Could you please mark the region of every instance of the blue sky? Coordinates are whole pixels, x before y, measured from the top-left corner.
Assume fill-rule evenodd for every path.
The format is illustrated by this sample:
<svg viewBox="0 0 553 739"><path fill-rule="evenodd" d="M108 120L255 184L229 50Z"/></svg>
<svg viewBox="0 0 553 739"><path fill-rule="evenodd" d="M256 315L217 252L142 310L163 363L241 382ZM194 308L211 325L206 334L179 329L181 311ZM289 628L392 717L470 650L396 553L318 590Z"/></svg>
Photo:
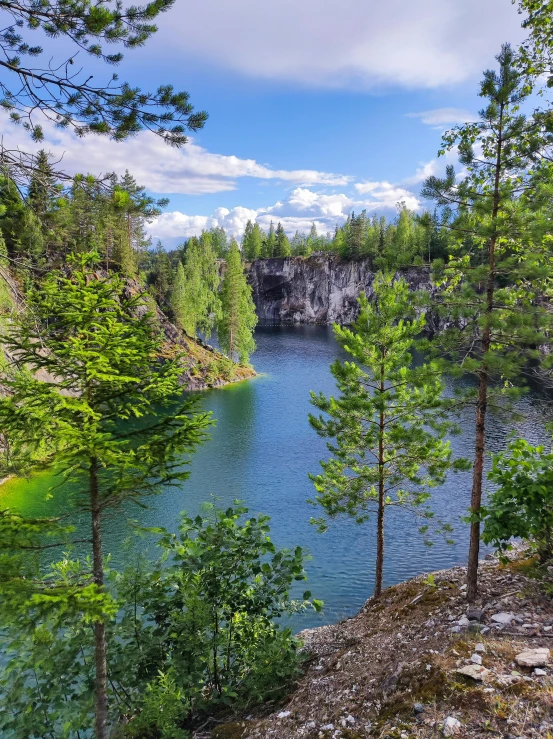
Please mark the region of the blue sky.
<svg viewBox="0 0 553 739"><path fill-rule="evenodd" d="M289 233L308 229L313 220L321 231L332 230L353 209L392 215L399 199L416 209L422 207L418 194L424 173L438 172L444 163L434 161L443 130L474 115L480 106L477 92L482 70L492 65L503 41L521 41L520 17L510 0L238 0L203 0L194 4L181 0L160 20L158 33L143 49L128 53L119 71L120 77L149 90L167 81L189 92L195 108L209 111L208 124L181 151L171 150L146 132L121 145L93 137L77 141L68 133L47 128L48 148L62 158L68 171L103 172L128 168L151 193L171 198L166 212L149 226L151 235L169 246L209 226L220 224L234 234L240 234L248 218L257 218L265 228L271 220L281 220ZM23 144L24 133L3 122L4 141Z"/></svg>

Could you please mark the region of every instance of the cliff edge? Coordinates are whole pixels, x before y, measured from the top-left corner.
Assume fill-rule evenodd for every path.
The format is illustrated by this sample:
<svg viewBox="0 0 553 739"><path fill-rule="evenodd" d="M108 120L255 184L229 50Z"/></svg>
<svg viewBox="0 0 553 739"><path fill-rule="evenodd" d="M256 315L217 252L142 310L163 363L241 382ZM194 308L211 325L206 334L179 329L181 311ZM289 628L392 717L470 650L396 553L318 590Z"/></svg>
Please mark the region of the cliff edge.
<svg viewBox="0 0 553 739"><path fill-rule="evenodd" d="M248 274L260 324L272 324L276 323L349 324L355 320L358 312L357 299L362 291L370 298L375 272L371 270L368 258L352 261L341 260L337 255L319 254L307 258L295 257L263 259L257 260L249 265ZM400 272L413 290L431 290L430 267L408 267Z"/></svg>

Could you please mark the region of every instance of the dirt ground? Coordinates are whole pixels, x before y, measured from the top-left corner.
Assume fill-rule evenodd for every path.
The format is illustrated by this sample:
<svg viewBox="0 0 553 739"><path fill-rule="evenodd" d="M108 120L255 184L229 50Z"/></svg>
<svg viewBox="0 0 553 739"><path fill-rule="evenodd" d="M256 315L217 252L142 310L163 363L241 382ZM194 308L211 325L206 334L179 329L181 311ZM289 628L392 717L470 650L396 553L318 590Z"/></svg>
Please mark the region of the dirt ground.
<svg viewBox="0 0 553 739"><path fill-rule="evenodd" d="M386 590L379 601L369 600L357 616L337 624L302 632L307 659L305 673L285 703L268 707L269 715L249 716L219 725L209 733L213 739L360 739L364 737L398 738L451 736L464 737L547 737L553 739L553 661L542 651L541 667L522 667L515 659L522 651L544 648L553 650L553 599L544 593L541 583L528 575L532 564L520 551L506 566L495 559L481 562L479 599L469 609L465 597L465 568L455 568L419 577ZM468 666L477 673L473 678L457 672Z"/></svg>

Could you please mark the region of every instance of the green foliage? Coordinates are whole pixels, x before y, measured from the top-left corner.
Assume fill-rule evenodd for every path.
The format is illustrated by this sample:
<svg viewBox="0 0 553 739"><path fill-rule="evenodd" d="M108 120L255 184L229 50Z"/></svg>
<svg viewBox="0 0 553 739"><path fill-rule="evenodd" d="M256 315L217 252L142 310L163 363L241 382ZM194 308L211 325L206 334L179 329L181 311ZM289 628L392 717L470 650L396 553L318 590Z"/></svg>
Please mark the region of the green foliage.
<svg viewBox="0 0 553 739"><path fill-rule="evenodd" d="M146 93L126 83L120 83L115 73L103 84L97 84L85 69L67 70L75 62L71 54L83 53L109 65L121 63L122 52L106 53L103 44L116 45L129 49L141 47L157 30L153 20L174 5L173 0L154 0L142 6L123 7L120 3L77 2L73 0L46 0L38 5L31 0L19 3L6 3L2 8L5 18L4 29L0 35L0 45L6 58L2 64L6 73L1 86L3 108L8 111L13 122L22 124L37 141L44 138L41 122L44 117L64 128L71 128L80 136L90 133L106 135L116 140L123 140L144 129L153 131L171 145L180 146L186 142L185 132L199 130L208 116L204 112L194 113L187 92L176 92L171 85L161 85L155 93ZM28 38L32 31L39 31L39 35L62 40L62 46L69 44L70 51L61 63L45 58L43 47L29 44ZM25 65L22 60L29 57L33 59L32 65Z"/></svg>
<svg viewBox="0 0 553 739"><path fill-rule="evenodd" d="M218 342L230 359L234 360L236 354L241 364L247 364L251 353L255 350L255 342L253 336L254 329L257 324L257 317L252 297L252 290L247 281L238 244L234 240L230 246L227 261L227 265L221 288L221 313L217 325Z"/></svg>
<svg viewBox="0 0 553 739"><path fill-rule="evenodd" d="M298 602L289 596L292 583L305 580L302 549L291 551L276 548L270 539L269 520L266 516L248 516L248 510L237 502L224 511L208 504L205 513L193 519L183 514L177 535L155 528L163 554L157 562L149 564L139 558L136 565L122 574L110 573L114 597L119 606L117 617L108 626L111 719L126 737L183 737L203 715L232 706L233 710L284 694L302 664L295 641L288 628L278 628L278 618L311 607L319 610L322 604L306 592ZM94 681L92 632L75 612L56 619L55 612L44 618L35 609L22 620L3 621L0 633L4 653L9 653L9 663L0 680L0 728L14 739L28 739L48 736L57 739L76 739L93 726L91 690Z"/></svg>
<svg viewBox="0 0 553 739"><path fill-rule="evenodd" d="M135 431L129 439L116 423L151 418L160 406L172 407L178 397L180 368L177 361L160 364L157 359L162 347L162 338L153 326L150 314L141 310L142 296L126 296L123 282L117 277L96 279L90 256L85 255L70 276L57 272L50 273L40 286L28 293L29 311L8 331L3 343L15 359L34 372L42 370L52 379L43 381L32 374L5 380L4 387L8 394L0 400L1 427L18 443L39 448L47 460L55 461L71 477L87 472L91 455L98 458L101 470L106 470L104 496L107 504L112 493L118 501L125 496L138 497L157 488L153 481L175 454L192 449L202 438L208 420L205 414L194 415L192 401L186 399L177 412ZM118 469L117 480L108 470Z"/></svg>
<svg viewBox="0 0 553 739"><path fill-rule="evenodd" d="M187 284L185 272L182 262L179 262L176 273L170 301L175 320L178 326L182 328L184 323L186 320L187 298L186 294L187 288Z"/></svg>
<svg viewBox="0 0 553 739"><path fill-rule="evenodd" d="M376 595L381 591L384 541L384 515L387 508L401 507L426 520L433 515L424 505L430 498L430 489L443 481L451 465L450 444L442 438L451 425L445 421L446 406L442 397L443 386L437 366L431 363L413 367L412 351L415 340L424 327L424 317L415 317L412 296L405 281L378 274L373 284L373 299L370 303L363 293L359 299L360 315L351 328L334 327L336 339L354 361L337 361L330 367L341 394L338 398L312 393L312 403L325 416L310 416L310 423L320 436L334 440L327 444L333 458L321 463L323 473L310 476L317 493L314 503L320 505L329 518L345 514L362 524L372 512L377 514L377 541L379 552L377 558ZM315 521L322 530L327 524L323 518Z"/></svg>
<svg viewBox="0 0 553 739"><path fill-rule="evenodd" d="M160 492L163 487L187 478L186 457L205 439L210 420L208 414L196 412L194 399L180 399L179 360L161 363L162 338L140 295L130 297L120 277L99 278L94 268L98 255L86 254L70 263L71 271L52 271L38 288L34 287L27 295L28 309L8 330L1 341L16 365L27 367L28 373L4 374L0 402L0 425L15 458L25 459L27 473L49 462L54 463L62 479L73 481L75 504L90 512L90 539L92 556L88 566L64 561L58 564L53 575L29 583L19 569L19 558L14 559L14 569L0 583L0 594L4 599L20 581L23 592L33 585L34 589L25 602L10 602L12 620L19 609L26 618L54 611L65 628L91 622L94 631L95 693L95 734L98 739L108 739L108 684L106 660L106 622L115 615L116 608L105 587L102 542L102 521L107 509ZM66 540L54 546L65 547Z"/></svg>
<svg viewBox="0 0 553 739"><path fill-rule="evenodd" d="M265 237L263 241L262 252L262 258L271 258L275 256L276 240L276 236L275 231L274 224L271 220L269 230Z"/></svg>
<svg viewBox="0 0 553 739"><path fill-rule="evenodd" d="M543 446L532 446L522 439L510 442L507 451L492 456L492 468L487 478L498 486L482 509L481 516L484 523L483 540L492 544L501 551L508 549L510 540L514 537L529 540L536 548L542 563L550 562L553 558L553 453L545 451Z"/></svg>
<svg viewBox="0 0 553 739"><path fill-rule="evenodd" d="M279 257L286 257L291 255L291 250L290 243L287 236L281 223L279 222L276 229L275 234L275 239L274 256Z"/></svg>
<svg viewBox="0 0 553 739"><path fill-rule="evenodd" d="M539 346L548 342L552 322L543 300L550 292L552 228L547 214L550 197L548 187L542 188L550 173L549 161L553 137L539 118L527 116L520 111L532 91L517 67L517 58L510 46L504 46L498 57L499 69L485 71L479 94L487 101L478 121L454 129L444 135L442 154L457 147L461 164L466 168L467 175L458 179L452 166L447 166L445 178L430 177L425 184L422 195L436 200L451 231L452 256L440 272L437 311L448 319L449 327L435 338L438 351L456 363L463 373L474 373L478 383L476 394L469 392L467 400L476 405L475 424L476 433L471 511L471 544L469 557L468 596L472 600L476 596L479 537L479 510L481 506L487 410L498 391L504 397L514 397L524 383L525 370L531 361L537 364L541 361Z"/></svg>
<svg viewBox="0 0 553 739"><path fill-rule="evenodd" d="M253 261L261 257L263 244L263 235L259 225L256 221L254 224L249 220L246 226L242 241L242 251L245 261Z"/></svg>
<svg viewBox="0 0 553 739"><path fill-rule="evenodd" d="M206 338L210 337L221 310L220 299L218 291L220 280L217 256L213 248L211 236L205 232L199 240L195 238L190 239L185 252L184 269L185 280L181 293L178 309L181 326L189 335L194 336L198 333L202 333Z"/></svg>

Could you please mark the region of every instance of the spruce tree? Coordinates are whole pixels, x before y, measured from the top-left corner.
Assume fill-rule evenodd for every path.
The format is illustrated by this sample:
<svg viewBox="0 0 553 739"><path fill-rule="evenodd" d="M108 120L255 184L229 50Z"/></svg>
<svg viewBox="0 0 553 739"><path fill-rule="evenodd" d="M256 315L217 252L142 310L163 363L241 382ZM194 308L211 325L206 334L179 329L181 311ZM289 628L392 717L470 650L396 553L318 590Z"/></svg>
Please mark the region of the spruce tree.
<svg viewBox="0 0 553 739"><path fill-rule="evenodd" d="M247 223L243 237L242 244L242 253L246 261L254 261L262 256L263 241L263 235L258 223L256 222L252 224L251 219Z"/></svg>
<svg viewBox="0 0 553 739"><path fill-rule="evenodd" d="M74 484L75 503L89 512L92 580L86 572L78 582L72 574L65 589L48 592L48 583L33 596L60 608L62 614L75 597L86 618L93 622L95 650L95 677L94 694L96 739L109 739L109 724L106 619L115 612L104 583L103 521L108 510L162 491L163 486L188 477L182 458L204 439L209 420L206 414L196 412L194 399L180 399L179 377L182 371L177 361L161 363L162 339L140 295L128 297L124 284L116 277L97 279L95 272L97 255L83 255L71 275L55 271L27 295L29 309L2 339L2 344L16 363L30 371L2 377L3 394L0 400L0 426L14 451L24 450L27 472L52 462L62 476Z"/></svg>
<svg viewBox="0 0 553 739"><path fill-rule="evenodd" d="M274 256L279 257L287 257L291 255L291 250L290 243L287 236L281 223L279 221L275 234L275 241Z"/></svg>
<svg viewBox="0 0 553 739"><path fill-rule="evenodd" d="M531 91L517 70L514 52L507 44L498 56L499 70L485 72L479 95L488 101L477 122L459 127L445 135L442 153L458 147L461 162L469 174L459 181L452 166L448 166L445 178L430 177L426 182L422 193L444 207L446 216L453 208L453 216L448 223L453 254L441 278L440 309L447 317L449 327L438 338L438 346L449 357L457 361L463 372L474 374L477 379L475 425L475 445L471 502L470 545L467 580L467 597L471 602L477 596L481 508L486 444L486 419L491 402L498 392L512 396L516 391L513 381L521 382L528 362L539 360L539 345L548 343L549 319L541 298L549 272L549 253L547 242L551 237L551 227L542 214L534 214L527 201L534 187L532 169L551 148L551 136L535 118L528 118L519 111ZM542 233L543 224L550 235Z"/></svg>
<svg viewBox="0 0 553 739"><path fill-rule="evenodd" d="M274 224L271 220L269 230L264 240L262 254L263 258L271 258L275 256L276 238Z"/></svg>
<svg viewBox="0 0 553 739"><path fill-rule="evenodd" d="M177 268L171 296L170 303L176 323L179 328L183 328L183 323L186 319L186 276L182 262L178 262Z"/></svg>
<svg viewBox="0 0 553 739"><path fill-rule="evenodd" d="M189 240L185 255L184 271L185 275L185 284L180 312L182 328L190 335L194 336L199 332L203 333L206 338L210 337L220 313L220 299L218 290L220 281L219 267L216 254L213 248L211 234L204 232L199 240L193 237Z"/></svg>
<svg viewBox="0 0 553 739"><path fill-rule="evenodd" d="M40 150L37 154L28 189L28 204L40 222L44 241L44 247L47 255L55 244L59 241L60 235L58 231L59 209L58 204L62 189L55 176L48 155L44 150Z"/></svg>
<svg viewBox="0 0 553 739"><path fill-rule="evenodd" d="M321 437L332 439L327 446L333 458L321 462L323 473L310 475L317 494L313 502L322 507L326 517L349 516L359 523L365 522L371 514L376 515L376 556L374 596L380 596L383 586L386 511L401 507L426 519L432 515L424 506L430 496L430 489L443 481L451 463L450 445L442 439L448 427L442 397L443 387L437 367L431 364L414 367L412 352L415 340L424 328L425 317L415 317L412 296L405 281L378 274L374 279L372 302L362 293L359 299L360 315L351 328L333 327L338 344L352 357L350 361L336 360L330 367L341 395L337 397L311 393L311 402L324 416L309 416L310 423ZM313 520L322 531L327 527L325 518Z"/></svg>
<svg viewBox="0 0 553 739"><path fill-rule="evenodd" d="M231 243L227 259L227 265L221 288L221 311L217 326L217 331L219 344L232 361L237 354L240 364L247 365L250 355L256 349L253 334L257 321L251 286L248 284L244 269L238 245L234 239Z"/></svg>

